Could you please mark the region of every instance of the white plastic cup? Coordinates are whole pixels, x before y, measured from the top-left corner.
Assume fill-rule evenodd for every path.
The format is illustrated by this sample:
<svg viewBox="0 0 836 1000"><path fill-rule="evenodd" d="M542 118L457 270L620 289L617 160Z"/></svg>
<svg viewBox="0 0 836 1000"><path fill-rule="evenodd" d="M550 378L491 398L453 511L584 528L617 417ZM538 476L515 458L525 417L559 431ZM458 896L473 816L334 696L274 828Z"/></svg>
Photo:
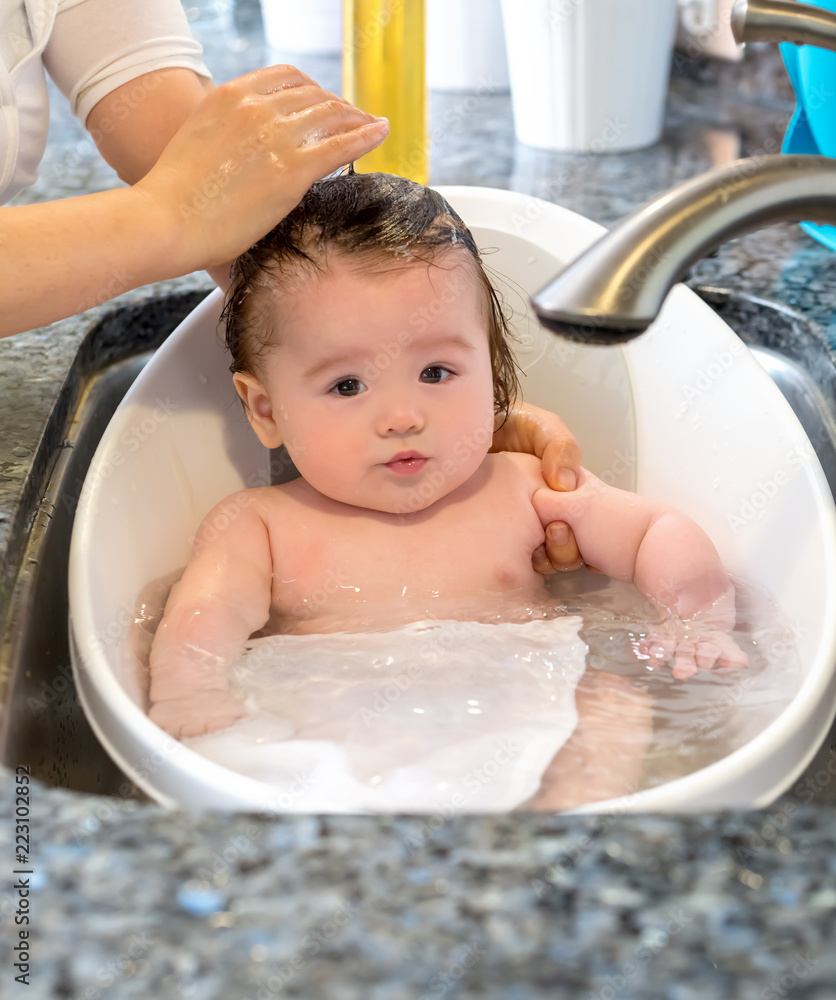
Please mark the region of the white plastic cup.
<svg viewBox="0 0 836 1000"><path fill-rule="evenodd" d="M516 136L525 145L554 150L605 152L629 150L651 145L660 139L677 17L677 0L502 0Z"/></svg>
<svg viewBox="0 0 836 1000"><path fill-rule="evenodd" d="M271 48L283 52L299 54L340 54L342 50L342 0L262 0L262 14L265 38Z"/></svg>
<svg viewBox="0 0 836 1000"><path fill-rule="evenodd" d="M732 61L740 61L743 57L743 46L736 43L731 27L732 9L736 0L702 0L696 3L683 1L680 5L680 12L676 43L676 47L692 58L712 56Z"/></svg>
<svg viewBox="0 0 836 1000"><path fill-rule="evenodd" d="M457 92L475 91L494 92L506 91L510 88L501 5L501 0L426 0L427 85L430 89Z"/></svg>

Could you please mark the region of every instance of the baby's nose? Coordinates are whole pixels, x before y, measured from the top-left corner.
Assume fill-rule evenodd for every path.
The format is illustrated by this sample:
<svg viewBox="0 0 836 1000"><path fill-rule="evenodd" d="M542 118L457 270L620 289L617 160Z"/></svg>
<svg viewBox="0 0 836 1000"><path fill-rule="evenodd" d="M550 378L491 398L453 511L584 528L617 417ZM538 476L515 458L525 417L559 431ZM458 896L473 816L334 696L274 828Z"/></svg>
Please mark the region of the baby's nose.
<svg viewBox="0 0 836 1000"><path fill-rule="evenodd" d="M397 436L416 433L422 429L424 421L419 409L407 400L401 400L388 407L386 411L381 416L380 426L381 432L387 436Z"/></svg>

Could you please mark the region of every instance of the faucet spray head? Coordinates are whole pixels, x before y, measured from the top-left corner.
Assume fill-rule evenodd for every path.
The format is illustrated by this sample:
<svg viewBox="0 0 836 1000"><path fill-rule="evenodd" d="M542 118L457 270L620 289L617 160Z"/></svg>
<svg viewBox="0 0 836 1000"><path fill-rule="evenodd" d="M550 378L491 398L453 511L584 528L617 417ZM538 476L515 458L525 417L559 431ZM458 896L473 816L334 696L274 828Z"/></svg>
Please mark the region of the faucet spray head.
<svg viewBox="0 0 836 1000"><path fill-rule="evenodd" d="M609 346L625 343L635 338L645 331L652 320L645 321L637 321L635 325L624 320L619 321L621 325L611 325L612 319L602 316L592 316L585 318L577 314L563 314L540 304L535 297L533 304L540 324L559 336L573 342L583 344L595 344Z"/></svg>
<svg viewBox="0 0 836 1000"><path fill-rule="evenodd" d="M808 155L774 155L728 163L684 183L634 212L592 245L531 299L540 323L561 336L586 343L617 344L637 337L655 320L670 289L697 260L731 238L772 223L805 219L821 223L836 224L836 162L828 157Z"/></svg>
<svg viewBox="0 0 836 1000"><path fill-rule="evenodd" d="M789 42L797 45L808 44L836 51L836 14L829 10L803 3L785 0L737 0L733 7L730 22L735 41L739 44L752 41Z"/></svg>

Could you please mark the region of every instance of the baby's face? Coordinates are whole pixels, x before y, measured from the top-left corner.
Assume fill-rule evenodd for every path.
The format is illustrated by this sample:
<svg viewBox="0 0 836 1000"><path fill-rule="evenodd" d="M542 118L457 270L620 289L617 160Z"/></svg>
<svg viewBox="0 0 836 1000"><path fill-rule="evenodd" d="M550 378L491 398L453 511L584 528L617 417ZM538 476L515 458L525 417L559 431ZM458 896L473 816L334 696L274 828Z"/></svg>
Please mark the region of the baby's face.
<svg viewBox="0 0 836 1000"><path fill-rule="evenodd" d="M345 503L399 514L423 509L463 484L479 467L491 443L494 421L493 387L487 328L481 291L470 268L458 263L458 255L447 253L431 265L420 262L398 264L397 268L373 275L332 256L325 273L304 279L299 289L283 301L277 346L264 358L265 417L256 413L252 423L265 445L276 446L279 436L303 477L321 493Z"/></svg>

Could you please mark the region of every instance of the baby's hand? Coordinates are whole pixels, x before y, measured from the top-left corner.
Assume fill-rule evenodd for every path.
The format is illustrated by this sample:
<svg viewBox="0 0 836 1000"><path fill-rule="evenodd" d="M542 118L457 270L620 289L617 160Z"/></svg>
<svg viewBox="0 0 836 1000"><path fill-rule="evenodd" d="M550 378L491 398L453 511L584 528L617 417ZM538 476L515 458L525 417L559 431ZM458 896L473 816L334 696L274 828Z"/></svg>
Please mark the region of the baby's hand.
<svg viewBox="0 0 836 1000"><path fill-rule="evenodd" d="M701 670L709 670L716 668L738 669L748 666L748 655L738 647L731 635L727 631L709 625L675 619L670 619L664 623L650 628L646 637L638 645L638 653L660 663L674 660L673 675L676 679L686 679Z"/></svg>
<svg viewBox="0 0 836 1000"><path fill-rule="evenodd" d="M243 701L230 691L213 690L196 693L187 698L178 698L154 703L148 713L151 720L176 739L199 736L230 726L247 714Z"/></svg>
<svg viewBox="0 0 836 1000"><path fill-rule="evenodd" d="M228 658L187 643L182 643L174 646L154 647L151 654L151 682L149 695L152 705L148 715L154 722L175 738L196 736L229 726L246 714L242 700L229 690Z"/></svg>
<svg viewBox="0 0 836 1000"><path fill-rule="evenodd" d="M674 660L673 675L676 679L686 679L701 670L710 670L714 668L738 669L748 666L748 656L737 645L731 635L736 619L735 588L729 580L725 588L709 602L699 593L703 580L697 578L680 588L679 596L690 595L689 604L703 604L694 614L683 619L660 604L656 605L665 618L662 622L649 628L647 635L638 645L638 653L660 662Z"/></svg>

